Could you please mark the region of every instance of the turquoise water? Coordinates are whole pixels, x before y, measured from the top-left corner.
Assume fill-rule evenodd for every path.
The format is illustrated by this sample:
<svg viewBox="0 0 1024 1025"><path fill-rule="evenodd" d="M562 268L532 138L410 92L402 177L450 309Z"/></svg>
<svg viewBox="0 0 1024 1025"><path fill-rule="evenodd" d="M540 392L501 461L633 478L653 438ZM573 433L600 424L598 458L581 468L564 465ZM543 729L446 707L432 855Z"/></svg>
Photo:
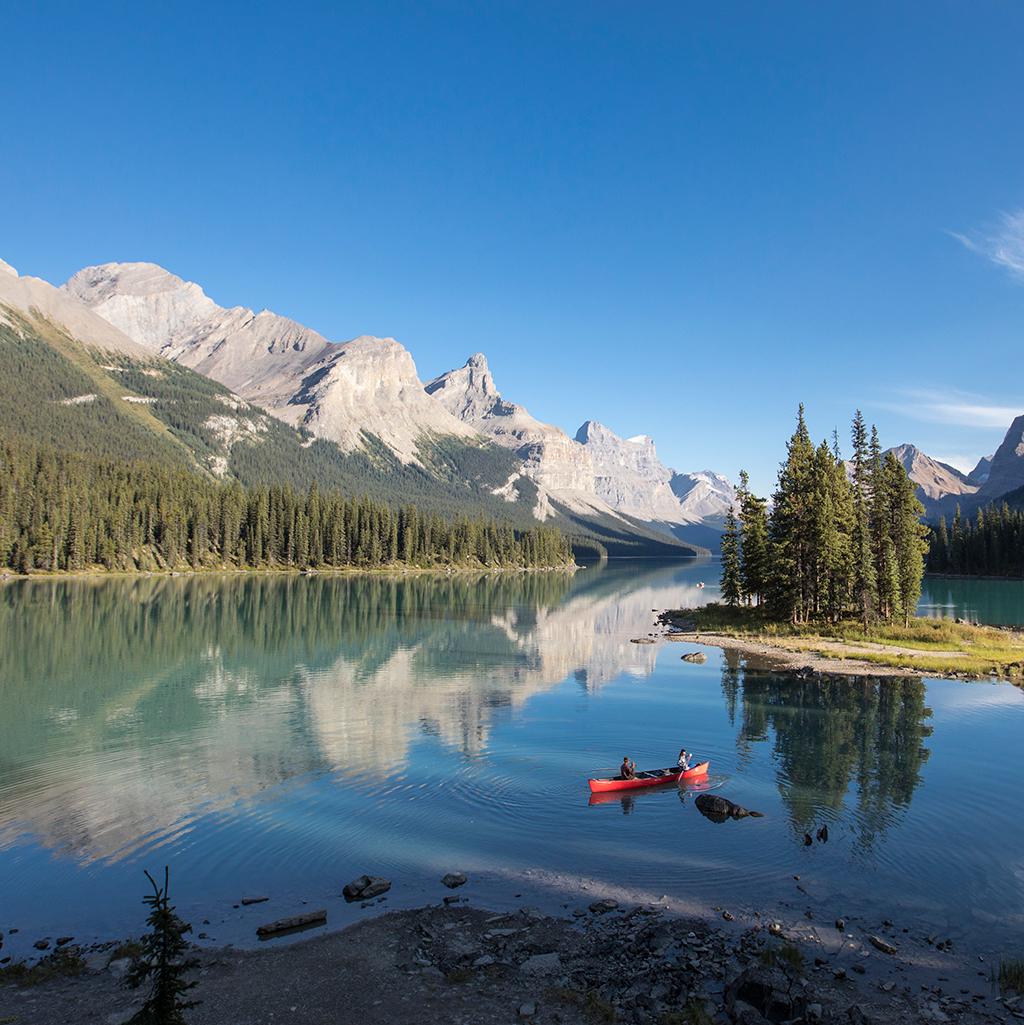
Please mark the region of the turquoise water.
<svg viewBox="0 0 1024 1025"><path fill-rule="evenodd" d="M1024 922L1024 835L1016 758L1024 722L1024 694L1012 685L920 680L801 681L789 675L752 672L714 648L703 666L681 662L679 644L630 644L653 629L654 610L715 598L716 564L635 562L592 568L576 574L407 579L256 576L12 583L0 589L0 928L9 934L3 954L25 954L39 936L116 937L141 929L144 870L170 865L179 909L213 942L253 943L255 924L313 905L327 907L333 928L367 912L340 900L341 885L362 871L391 877L390 906L440 900L439 875L458 868L472 876L465 892L484 905L557 907L601 892L636 900L667 897L679 908L731 907L896 919L988 950L1017 935ZM715 825L695 811L692 791L674 788L591 804L585 779L631 755L641 767L669 763L682 744L713 762L709 785L766 817ZM804 847L803 834L827 822L829 843ZM240 897L269 894L268 904L236 909Z"/></svg>
<svg viewBox="0 0 1024 1025"><path fill-rule="evenodd" d="M940 618L964 618L971 622L1005 626L1024 626L1024 580L998 580L978 578L961 578L929 576L925 578L919 610L920 614Z"/></svg>

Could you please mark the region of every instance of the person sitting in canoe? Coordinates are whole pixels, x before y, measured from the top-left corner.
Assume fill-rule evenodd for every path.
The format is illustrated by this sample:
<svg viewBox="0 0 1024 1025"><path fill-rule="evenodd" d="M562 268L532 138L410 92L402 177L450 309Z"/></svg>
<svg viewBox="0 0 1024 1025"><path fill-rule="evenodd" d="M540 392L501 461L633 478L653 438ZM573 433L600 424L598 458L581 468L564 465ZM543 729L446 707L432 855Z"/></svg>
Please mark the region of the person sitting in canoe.
<svg viewBox="0 0 1024 1025"><path fill-rule="evenodd" d="M685 749L681 749L678 759L677 765L685 771L689 770L691 766L690 763L690 756Z"/></svg>
<svg viewBox="0 0 1024 1025"><path fill-rule="evenodd" d="M628 755L624 757L622 765L620 767L620 777L624 780L631 780L636 778L635 762L630 762Z"/></svg>

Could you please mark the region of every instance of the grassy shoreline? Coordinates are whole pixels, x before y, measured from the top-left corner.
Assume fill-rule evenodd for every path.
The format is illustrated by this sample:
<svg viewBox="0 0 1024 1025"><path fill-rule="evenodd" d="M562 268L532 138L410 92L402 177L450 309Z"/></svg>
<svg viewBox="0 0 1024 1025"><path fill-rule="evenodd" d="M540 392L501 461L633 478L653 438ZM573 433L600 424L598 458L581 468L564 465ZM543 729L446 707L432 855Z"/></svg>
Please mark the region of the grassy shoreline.
<svg viewBox="0 0 1024 1025"><path fill-rule="evenodd" d="M676 630L672 638L739 649L768 656L776 654L789 662L810 658L848 673L859 667L863 673L913 674L978 679L1005 679L1021 685L1024 680L1024 635L1021 631L916 617L907 625L877 623L866 629L856 622L794 624L769 620L759 608L732 608L714 604L698 609L671 610L662 614L662 622Z"/></svg>

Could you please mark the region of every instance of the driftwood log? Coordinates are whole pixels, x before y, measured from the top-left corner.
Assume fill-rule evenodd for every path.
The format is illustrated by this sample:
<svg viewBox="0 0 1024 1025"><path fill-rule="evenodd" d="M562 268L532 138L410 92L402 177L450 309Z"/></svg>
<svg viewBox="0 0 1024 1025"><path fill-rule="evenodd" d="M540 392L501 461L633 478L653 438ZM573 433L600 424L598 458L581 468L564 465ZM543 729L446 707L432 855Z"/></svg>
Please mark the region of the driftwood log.
<svg viewBox="0 0 1024 1025"><path fill-rule="evenodd" d="M327 913L325 909L321 909L278 920L257 927L257 935L261 938L266 938L293 930L326 923Z"/></svg>

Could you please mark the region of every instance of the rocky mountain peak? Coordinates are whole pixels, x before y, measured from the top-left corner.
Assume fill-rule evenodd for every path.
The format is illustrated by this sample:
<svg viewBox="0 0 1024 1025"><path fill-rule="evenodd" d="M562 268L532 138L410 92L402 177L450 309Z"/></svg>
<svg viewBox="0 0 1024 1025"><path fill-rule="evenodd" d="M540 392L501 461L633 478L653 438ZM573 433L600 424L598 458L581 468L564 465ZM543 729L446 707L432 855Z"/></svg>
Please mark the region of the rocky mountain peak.
<svg viewBox="0 0 1024 1025"><path fill-rule="evenodd" d="M579 427L575 440L585 446L593 461L598 495L614 508L643 519L668 522L679 522L683 519L679 502L669 485L674 473L658 460L654 444L648 438L642 443L622 438L600 422L589 420Z"/></svg>
<svg viewBox="0 0 1024 1025"><path fill-rule="evenodd" d="M1024 485L1024 415L1019 415L1013 421L1002 442L991 459L987 479L980 489L980 493L988 497L998 497Z"/></svg>
<svg viewBox="0 0 1024 1025"><path fill-rule="evenodd" d="M990 472L993 456L981 457L975 467L968 475L968 479L979 486L987 482Z"/></svg>
<svg viewBox="0 0 1024 1025"><path fill-rule="evenodd" d="M124 333L64 291L39 278L19 275L10 265L0 261L0 316L4 316L4 309L15 311L22 317L44 318L65 331L80 342L106 351L123 353L138 358L150 356L148 352Z"/></svg>
<svg viewBox="0 0 1024 1025"><path fill-rule="evenodd" d="M477 424L483 419L495 415L508 417L521 409L502 401L486 358L481 352L471 356L461 368L451 370L435 378L425 386L425 391L444 405L450 413L464 422Z"/></svg>
<svg viewBox="0 0 1024 1025"><path fill-rule="evenodd" d="M902 444L889 450L903 466L911 480L915 483L919 499L926 504L937 501L948 495L969 495L977 492L977 486L963 473L950 465L931 458L912 444Z"/></svg>
<svg viewBox="0 0 1024 1025"><path fill-rule="evenodd" d="M154 350L174 349L183 344L220 309L197 284L183 280L160 266L150 263L109 263L85 268L72 276L64 286L66 291L138 342Z"/></svg>
<svg viewBox="0 0 1024 1025"><path fill-rule="evenodd" d="M670 482L671 490L678 500L687 521L721 524L724 520L729 508L736 503L735 489L726 476L708 470L691 473L674 473Z"/></svg>
<svg viewBox="0 0 1024 1025"><path fill-rule="evenodd" d="M364 335L339 345L292 319L264 310L258 313L244 307L222 308L197 286L152 263L104 264L83 269L70 279L64 289L141 344L218 382L288 423L337 442L345 451L362 448L367 434L377 435L404 462L418 462L418 445L425 436L456 436L475 441L480 436L425 395L410 354L395 340Z"/></svg>

